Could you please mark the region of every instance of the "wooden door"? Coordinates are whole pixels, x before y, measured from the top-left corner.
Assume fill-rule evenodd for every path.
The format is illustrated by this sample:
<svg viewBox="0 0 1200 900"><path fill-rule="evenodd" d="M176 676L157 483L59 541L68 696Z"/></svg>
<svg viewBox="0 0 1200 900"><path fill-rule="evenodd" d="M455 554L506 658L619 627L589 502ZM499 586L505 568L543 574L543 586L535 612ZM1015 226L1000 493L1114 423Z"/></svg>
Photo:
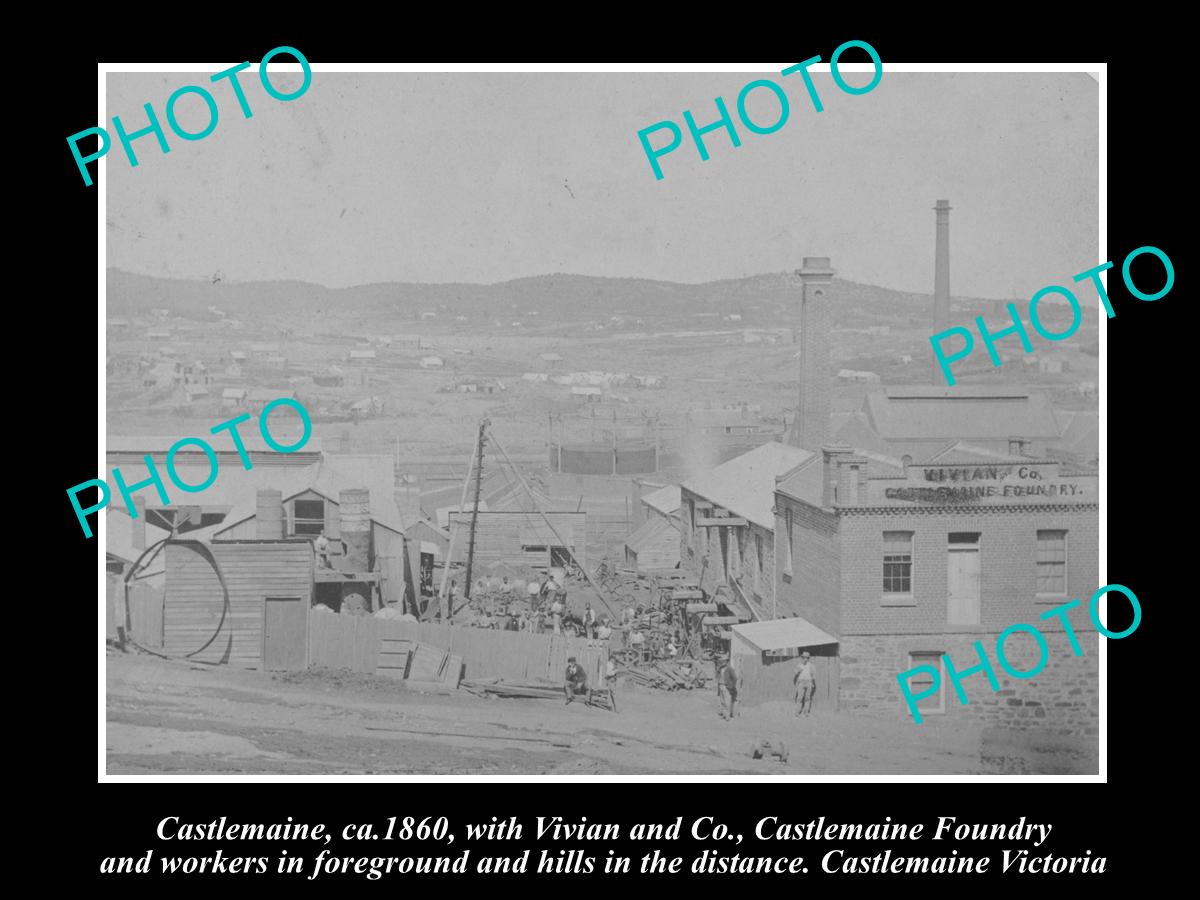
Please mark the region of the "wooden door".
<svg viewBox="0 0 1200 900"><path fill-rule="evenodd" d="M978 547L958 549L952 545L948 555L948 623L956 625L972 625L981 623L980 587L981 583L980 553Z"/></svg>
<svg viewBox="0 0 1200 900"><path fill-rule="evenodd" d="M262 661L264 670L303 670L307 663L307 606L301 597L265 597Z"/></svg>

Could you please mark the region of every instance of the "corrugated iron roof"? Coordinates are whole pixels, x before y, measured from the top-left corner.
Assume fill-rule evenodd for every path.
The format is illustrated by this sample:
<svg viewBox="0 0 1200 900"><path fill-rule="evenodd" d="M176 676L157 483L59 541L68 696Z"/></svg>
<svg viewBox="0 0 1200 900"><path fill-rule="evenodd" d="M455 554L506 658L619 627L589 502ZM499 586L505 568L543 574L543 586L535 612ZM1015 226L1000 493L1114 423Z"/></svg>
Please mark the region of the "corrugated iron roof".
<svg viewBox="0 0 1200 900"><path fill-rule="evenodd" d="M683 487L716 504L763 527L774 530L774 496L777 478L789 474L798 467L814 459L816 455L809 451L777 442L770 442L684 482Z"/></svg>
<svg viewBox="0 0 1200 900"><path fill-rule="evenodd" d="M987 439L994 440L1017 436L1046 439L1059 437L1060 428L1049 400L1044 393L1008 387L963 385L951 388L928 387L890 388L868 394L863 405L871 427L885 440Z"/></svg>
<svg viewBox="0 0 1200 900"><path fill-rule="evenodd" d="M761 650L765 651L826 645L839 643L838 639L802 618L793 618L768 620L731 626L733 632Z"/></svg>

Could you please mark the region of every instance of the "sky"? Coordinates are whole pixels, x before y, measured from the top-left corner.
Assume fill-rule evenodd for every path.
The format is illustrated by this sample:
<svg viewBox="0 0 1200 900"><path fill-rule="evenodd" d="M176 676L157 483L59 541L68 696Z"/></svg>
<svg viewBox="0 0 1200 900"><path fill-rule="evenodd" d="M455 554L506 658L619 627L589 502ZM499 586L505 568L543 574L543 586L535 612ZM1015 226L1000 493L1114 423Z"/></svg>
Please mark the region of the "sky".
<svg viewBox="0 0 1200 900"><path fill-rule="evenodd" d="M188 143L166 130L171 152L164 156L151 136L134 143L141 165L130 167L115 137L107 162L107 265L140 274L235 281L300 280L336 287L387 281L491 283L550 273L650 278L692 283L796 269L804 256L829 256L840 277L908 291L932 292L935 199L951 200L951 290L957 296L1020 298L1098 264L1098 83L1086 74L930 74L886 72L881 81L868 95L843 94L825 73L812 74L825 110L815 112L797 75L734 73L314 73L309 91L289 103L269 98L251 69L240 77L254 117L244 119L227 85L211 85L220 113L215 131ZM179 86L207 83L207 73L110 73L107 78L107 116L120 115L128 131L147 124L143 104L150 101L165 125L165 100ZM773 134L753 134L737 120L736 96L754 78L772 78L789 97L789 119ZM659 159L666 177L656 181L636 132L664 120L674 120L685 132L681 148ZM706 135L711 159L702 162L683 123L688 108L700 127L717 119L716 96L724 97L743 143L735 149L723 129ZM779 104L761 87L747 104L751 118L767 125L778 115ZM181 125L198 132L207 120L201 100L189 94L177 106ZM280 91L295 89L300 76L271 73Z"/></svg>

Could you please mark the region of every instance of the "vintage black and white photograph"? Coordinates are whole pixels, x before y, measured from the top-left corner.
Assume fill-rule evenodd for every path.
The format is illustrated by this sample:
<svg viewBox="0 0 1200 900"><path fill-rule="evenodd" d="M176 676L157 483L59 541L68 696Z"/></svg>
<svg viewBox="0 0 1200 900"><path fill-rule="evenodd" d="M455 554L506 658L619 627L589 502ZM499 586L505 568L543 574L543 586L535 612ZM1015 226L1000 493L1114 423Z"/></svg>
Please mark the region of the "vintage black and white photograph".
<svg viewBox="0 0 1200 900"><path fill-rule="evenodd" d="M1100 576L1100 339L1106 313L1090 271L1101 265L1100 83L1087 72L889 70L876 82L862 52L834 80L827 62L808 71L561 71L524 65L501 71L340 71L273 64L268 82L253 63L234 84L210 71L107 71L103 102L125 125L103 159L105 491L77 494L80 527L104 548L104 768L110 776L1098 776L1103 632L1092 611ZM170 151L148 130L149 103Z"/></svg>

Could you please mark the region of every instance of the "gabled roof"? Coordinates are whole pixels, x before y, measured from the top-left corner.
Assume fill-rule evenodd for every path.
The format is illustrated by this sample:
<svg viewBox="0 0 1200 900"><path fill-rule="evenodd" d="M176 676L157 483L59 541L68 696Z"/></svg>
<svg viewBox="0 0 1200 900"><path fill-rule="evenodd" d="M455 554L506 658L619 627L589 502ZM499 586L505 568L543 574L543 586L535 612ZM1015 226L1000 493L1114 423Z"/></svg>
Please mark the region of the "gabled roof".
<svg viewBox="0 0 1200 900"><path fill-rule="evenodd" d="M338 504L341 490L365 487L369 492L370 508L369 512L371 520L402 534L406 523L393 498L391 456L348 455L343 456L326 456L324 461L303 468L287 469L262 467L238 474L247 476L263 471L252 490L244 481L235 506L213 533L218 534L255 516L257 508L257 489L280 489L284 503L306 492L315 492L331 503ZM379 461L372 466L371 460Z"/></svg>
<svg viewBox="0 0 1200 900"><path fill-rule="evenodd" d="M777 478L788 474L816 457L812 452L777 442L769 442L684 482L683 487L737 515L768 529L774 529L774 496Z"/></svg>
<svg viewBox="0 0 1200 900"><path fill-rule="evenodd" d="M777 480L776 488L783 493L817 506L821 506L823 493L823 460L814 454L812 458L783 477Z"/></svg>
<svg viewBox="0 0 1200 900"><path fill-rule="evenodd" d="M962 385L954 387L890 387L867 395L863 406L869 425L883 440L935 440L939 439L1002 440L1012 436L1046 439L1058 438L1061 430L1049 400L1044 393L1012 387Z"/></svg>

